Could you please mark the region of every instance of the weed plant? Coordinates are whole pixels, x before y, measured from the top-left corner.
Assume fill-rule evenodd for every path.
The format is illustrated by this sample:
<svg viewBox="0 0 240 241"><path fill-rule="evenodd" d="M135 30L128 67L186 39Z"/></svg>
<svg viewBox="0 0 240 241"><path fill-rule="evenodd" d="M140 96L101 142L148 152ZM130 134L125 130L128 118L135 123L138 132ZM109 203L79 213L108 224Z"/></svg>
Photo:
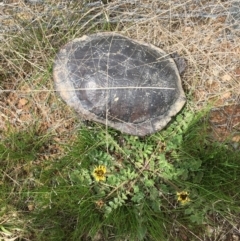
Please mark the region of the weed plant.
<svg viewBox="0 0 240 241"><path fill-rule="evenodd" d="M79 130L75 140L70 145L65 146L66 154L62 158L45 162L44 166L36 167L31 184L24 182L18 190L18 197L8 189L2 190L8 203L18 209L21 202L35 207L23 217L31 222L28 230L34 236L34 240L170 240L169 231L174 224L175 228L187 227L192 230L197 227L211 224L212 216L220 216L231 221L231 215L239 213L239 181L237 177L240 175L239 158L239 153L232 151L227 144L212 142L206 117L199 116L195 117L193 113L185 110L164 130L148 137L142 138L126 135L110 129L106 132L104 127L97 125L88 126L83 125ZM2 158L14 161L11 152L22 154L22 149L16 149L16 139L12 138L13 144L1 154ZM3 179L5 187L9 187L11 180ZM22 146L29 142L23 137ZM97 174L102 175L103 179L99 180ZM12 197L18 200L16 204Z"/></svg>

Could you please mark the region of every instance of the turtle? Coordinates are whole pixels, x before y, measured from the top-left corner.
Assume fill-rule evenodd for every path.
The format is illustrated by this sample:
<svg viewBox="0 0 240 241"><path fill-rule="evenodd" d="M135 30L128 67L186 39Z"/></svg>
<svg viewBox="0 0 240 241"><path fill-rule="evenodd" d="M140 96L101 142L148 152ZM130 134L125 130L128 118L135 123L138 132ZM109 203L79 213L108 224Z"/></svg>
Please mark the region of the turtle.
<svg viewBox="0 0 240 241"><path fill-rule="evenodd" d="M180 74L177 66L173 58L163 50L151 44L132 39L119 33L109 32L101 32L74 39L61 47L54 60L53 71L54 87L64 101L78 113L81 119L95 121L109 126L127 134L139 136L149 135L163 129L170 121L183 107L186 101L186 97L182 87Z"/></svg>

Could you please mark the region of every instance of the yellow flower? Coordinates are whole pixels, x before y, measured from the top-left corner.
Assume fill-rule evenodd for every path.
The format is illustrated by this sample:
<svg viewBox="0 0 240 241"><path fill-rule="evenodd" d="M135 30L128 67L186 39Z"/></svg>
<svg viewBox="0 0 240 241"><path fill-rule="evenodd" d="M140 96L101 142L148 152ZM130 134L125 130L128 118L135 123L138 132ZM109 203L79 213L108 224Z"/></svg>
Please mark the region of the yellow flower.
<svg viewBox="0 0 240 241"><path fill-rule="evenodd" d="M101 165L97 167L93 170L92 176L93 175L97 182L101 181L105 181L106 180L106 176L105 175L107 171L106 167L105 166L101 166Z"/></svg>
<svg viewBox="0 0 240 241"><path fill-rule="evenodd" d="M182 192L177 192L177 199L180 203L184 205L185 204L191 201L189 197L189 193L185 191L180 191Z"/></svg>

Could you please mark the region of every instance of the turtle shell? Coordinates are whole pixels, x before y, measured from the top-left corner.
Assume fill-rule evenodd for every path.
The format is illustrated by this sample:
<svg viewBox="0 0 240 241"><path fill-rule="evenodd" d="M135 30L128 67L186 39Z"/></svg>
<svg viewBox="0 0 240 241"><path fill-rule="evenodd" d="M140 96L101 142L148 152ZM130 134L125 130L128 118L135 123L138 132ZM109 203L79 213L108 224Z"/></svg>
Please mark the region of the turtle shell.
<svg viewBox="0 0 240 241"><path fill-rule="evenodd" d="M96 121L126 133L141 136L148 135L164 128L174 115L178 113L185 103L186 99L181 84L180 76L176 65L172 58L162 50L150 44L143 43L115 33L99 33L88 36L84 36L73 40L61 48L55 59L53 71L53 75L55 84L55 89L67 104L72 107L85 119Z"/></svg>

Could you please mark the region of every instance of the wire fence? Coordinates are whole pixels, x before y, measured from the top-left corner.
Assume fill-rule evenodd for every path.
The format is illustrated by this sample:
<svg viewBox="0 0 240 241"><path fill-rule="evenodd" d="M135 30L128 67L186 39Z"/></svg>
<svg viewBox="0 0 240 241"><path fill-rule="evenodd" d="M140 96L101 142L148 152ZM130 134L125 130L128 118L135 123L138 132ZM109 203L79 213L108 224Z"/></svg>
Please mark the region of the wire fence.
<svg viewBox="0 0 240 241"><path fill-rule="evenodd" d="M22 26L20 22L24 21L29 24L32 24L39 19L43 19L46 23L46 27L50 28L54 25L59 25L64 24L66 20L71 24L76 24L77 18L72 17L81 14L85 16L80 18L78 23L80 26L89 22L101 23L105 22L114 23L143 23L152 19L164 21L168 24L171 21L180 20L184 21L187 25L196 24L196 21L211 19L216 19L220 17L226 17L226 24L236 30L240 30L240 2L236 0L230 1L226 1L212 0L208 1L202 0L171 0L167 1L163 0L113 0L108 2L106 1L87 1L55 1L33 0L21 1L14 0L10 1L4 1L0 2L0 34L6 34L13 31L21 30Z"/></svg>

